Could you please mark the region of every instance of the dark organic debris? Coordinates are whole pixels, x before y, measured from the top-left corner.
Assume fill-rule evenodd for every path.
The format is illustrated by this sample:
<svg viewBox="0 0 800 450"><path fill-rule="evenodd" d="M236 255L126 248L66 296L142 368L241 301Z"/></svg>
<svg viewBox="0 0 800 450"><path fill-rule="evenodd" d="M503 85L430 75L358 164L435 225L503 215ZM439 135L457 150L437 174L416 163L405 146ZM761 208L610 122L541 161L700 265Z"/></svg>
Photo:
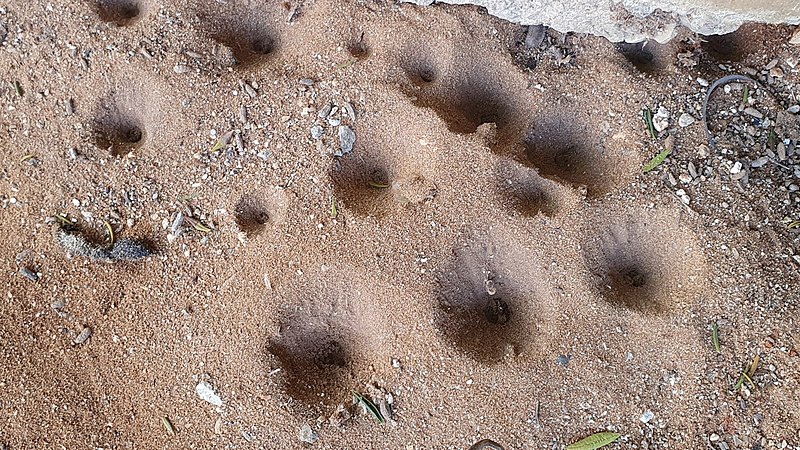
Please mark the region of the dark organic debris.
<svg viewBox="0 0 800 450"><path fill-rule="evenodd" d="M67 252L73 255L83 256L92 260L103 262L128 261L133 261L141 259L151 255L152 253L144 244L138 241L130 239L120 239L110 246L101 246L92 243L81 234L75 231L69 231L60 227L56 234L56 240Z"/></svg>

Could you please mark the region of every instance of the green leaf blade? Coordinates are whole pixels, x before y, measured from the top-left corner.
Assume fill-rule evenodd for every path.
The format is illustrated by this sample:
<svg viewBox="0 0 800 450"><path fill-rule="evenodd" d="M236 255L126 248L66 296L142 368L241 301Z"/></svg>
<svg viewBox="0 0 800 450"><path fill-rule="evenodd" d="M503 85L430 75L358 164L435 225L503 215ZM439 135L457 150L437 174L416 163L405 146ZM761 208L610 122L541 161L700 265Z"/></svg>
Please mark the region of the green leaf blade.
<svg viewBox="0 0 800 450"><path fill-rule="evenodd" d="M643 169L643 173L647 173L653 170L662 164L667 157L671 154L671 149L666 149L651 159L649 163L645 165Z"/></svg>
<svg viewBox="0 0 800 450"><path fill-rule="evenodd" d="M567 446L566 450L595 450L605 446L614 442L621 436L619 433L609 432L600 432L589 436L579 441Z"/></svg>
<svg viewBox="0 0 800 450"><path fill-rule="evenodd" d="M380 410L372 401L355 391L352 391L352 395L361 406L367 411L381 424L385 424L385 419Z"/></svg>

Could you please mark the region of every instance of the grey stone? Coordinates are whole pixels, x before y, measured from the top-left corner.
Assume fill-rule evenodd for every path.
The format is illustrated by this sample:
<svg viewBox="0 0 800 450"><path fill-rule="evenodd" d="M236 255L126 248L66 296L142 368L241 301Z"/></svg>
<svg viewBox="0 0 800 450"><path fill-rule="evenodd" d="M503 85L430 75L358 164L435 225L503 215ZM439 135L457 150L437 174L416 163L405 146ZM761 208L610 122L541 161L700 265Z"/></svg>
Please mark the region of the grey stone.
<svg viewBox="0 0 800 450"><path fill-rule="evenodd" d="M300 428L299 433L299 438L303 443L313 444L318 441L319 438L316 432L306 423Z"/></svg>
<svg viewBox="0 0 800 450"><path fill-rule="evenodd" d="M767 4L750 0L530 0L438 0L444 3L459 4L472 4L485 7L490 14L521 25L545 25L564 33L569 32L588 33L605 37L614 42L640 42L650 38L664 44L676 35L681 25L703 35L731 33L745 22L783 23L800 24L800 4L795 0L774 0ZM430 5L434 0L402 0L420 5ZM790 42L800 42L799 36L794 36Z"/></svg>
<svg viewBox="0 0 800 450"><path fill-rule="evenodd" d="M527 29L526 36L524 42L526 48L533 49L537 49L542 43L544 39L545 35L546 27L542 25L530 25Z"/></svg>
<svg viewBox="0 0 800 450"><path fill-rule="evenodd" d="M352 152L356 140L356 136L352 129L346 126L340 126L338 130L340 145L340 150L334 153L335 156L343 156L351 152Z"/></svg>
<svg viewBox="0 0 800 450"><path fill-rule="evenodd" d="M321 138L324 133L324 130L322 126L318 125L313 125L310 131L312 138L316 140L317 139Z"/></svg>

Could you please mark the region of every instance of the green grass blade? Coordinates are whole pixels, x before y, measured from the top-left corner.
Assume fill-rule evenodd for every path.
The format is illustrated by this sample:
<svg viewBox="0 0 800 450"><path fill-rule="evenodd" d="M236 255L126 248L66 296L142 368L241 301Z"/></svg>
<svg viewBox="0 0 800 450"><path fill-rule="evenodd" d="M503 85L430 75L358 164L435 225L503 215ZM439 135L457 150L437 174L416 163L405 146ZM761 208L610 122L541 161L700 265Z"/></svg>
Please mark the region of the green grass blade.
<svg viewBox="0 0 800 450"><path fill-rule="evenodd" d="M361 406L367 411L381 424L385 424L385 419L379 409L372 401L358 393L359 392L352 391L352 395Z"/></svg>
<svg viewBox="0 0 800 450"><path fill-rule="evenodd" d="M653 116L652 111L648 108L643 109L643 119L647 126L649 134L650 134L651 138L656 139L657 135L653 122Z"/></svg>

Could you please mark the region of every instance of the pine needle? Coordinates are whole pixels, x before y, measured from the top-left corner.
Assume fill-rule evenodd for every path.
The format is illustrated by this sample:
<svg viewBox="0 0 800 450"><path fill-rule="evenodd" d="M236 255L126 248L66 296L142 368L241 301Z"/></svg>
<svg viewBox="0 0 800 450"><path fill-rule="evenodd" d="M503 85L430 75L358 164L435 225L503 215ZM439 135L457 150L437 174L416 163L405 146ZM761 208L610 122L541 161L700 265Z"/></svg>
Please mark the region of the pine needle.
<svg viewBox="0 0 800 450"><path fill-rule="evenodd" d="M105 227L109 237L109 243L113 245L115 238L115 236L112 228L108 221L104 221Z"/></svg>

